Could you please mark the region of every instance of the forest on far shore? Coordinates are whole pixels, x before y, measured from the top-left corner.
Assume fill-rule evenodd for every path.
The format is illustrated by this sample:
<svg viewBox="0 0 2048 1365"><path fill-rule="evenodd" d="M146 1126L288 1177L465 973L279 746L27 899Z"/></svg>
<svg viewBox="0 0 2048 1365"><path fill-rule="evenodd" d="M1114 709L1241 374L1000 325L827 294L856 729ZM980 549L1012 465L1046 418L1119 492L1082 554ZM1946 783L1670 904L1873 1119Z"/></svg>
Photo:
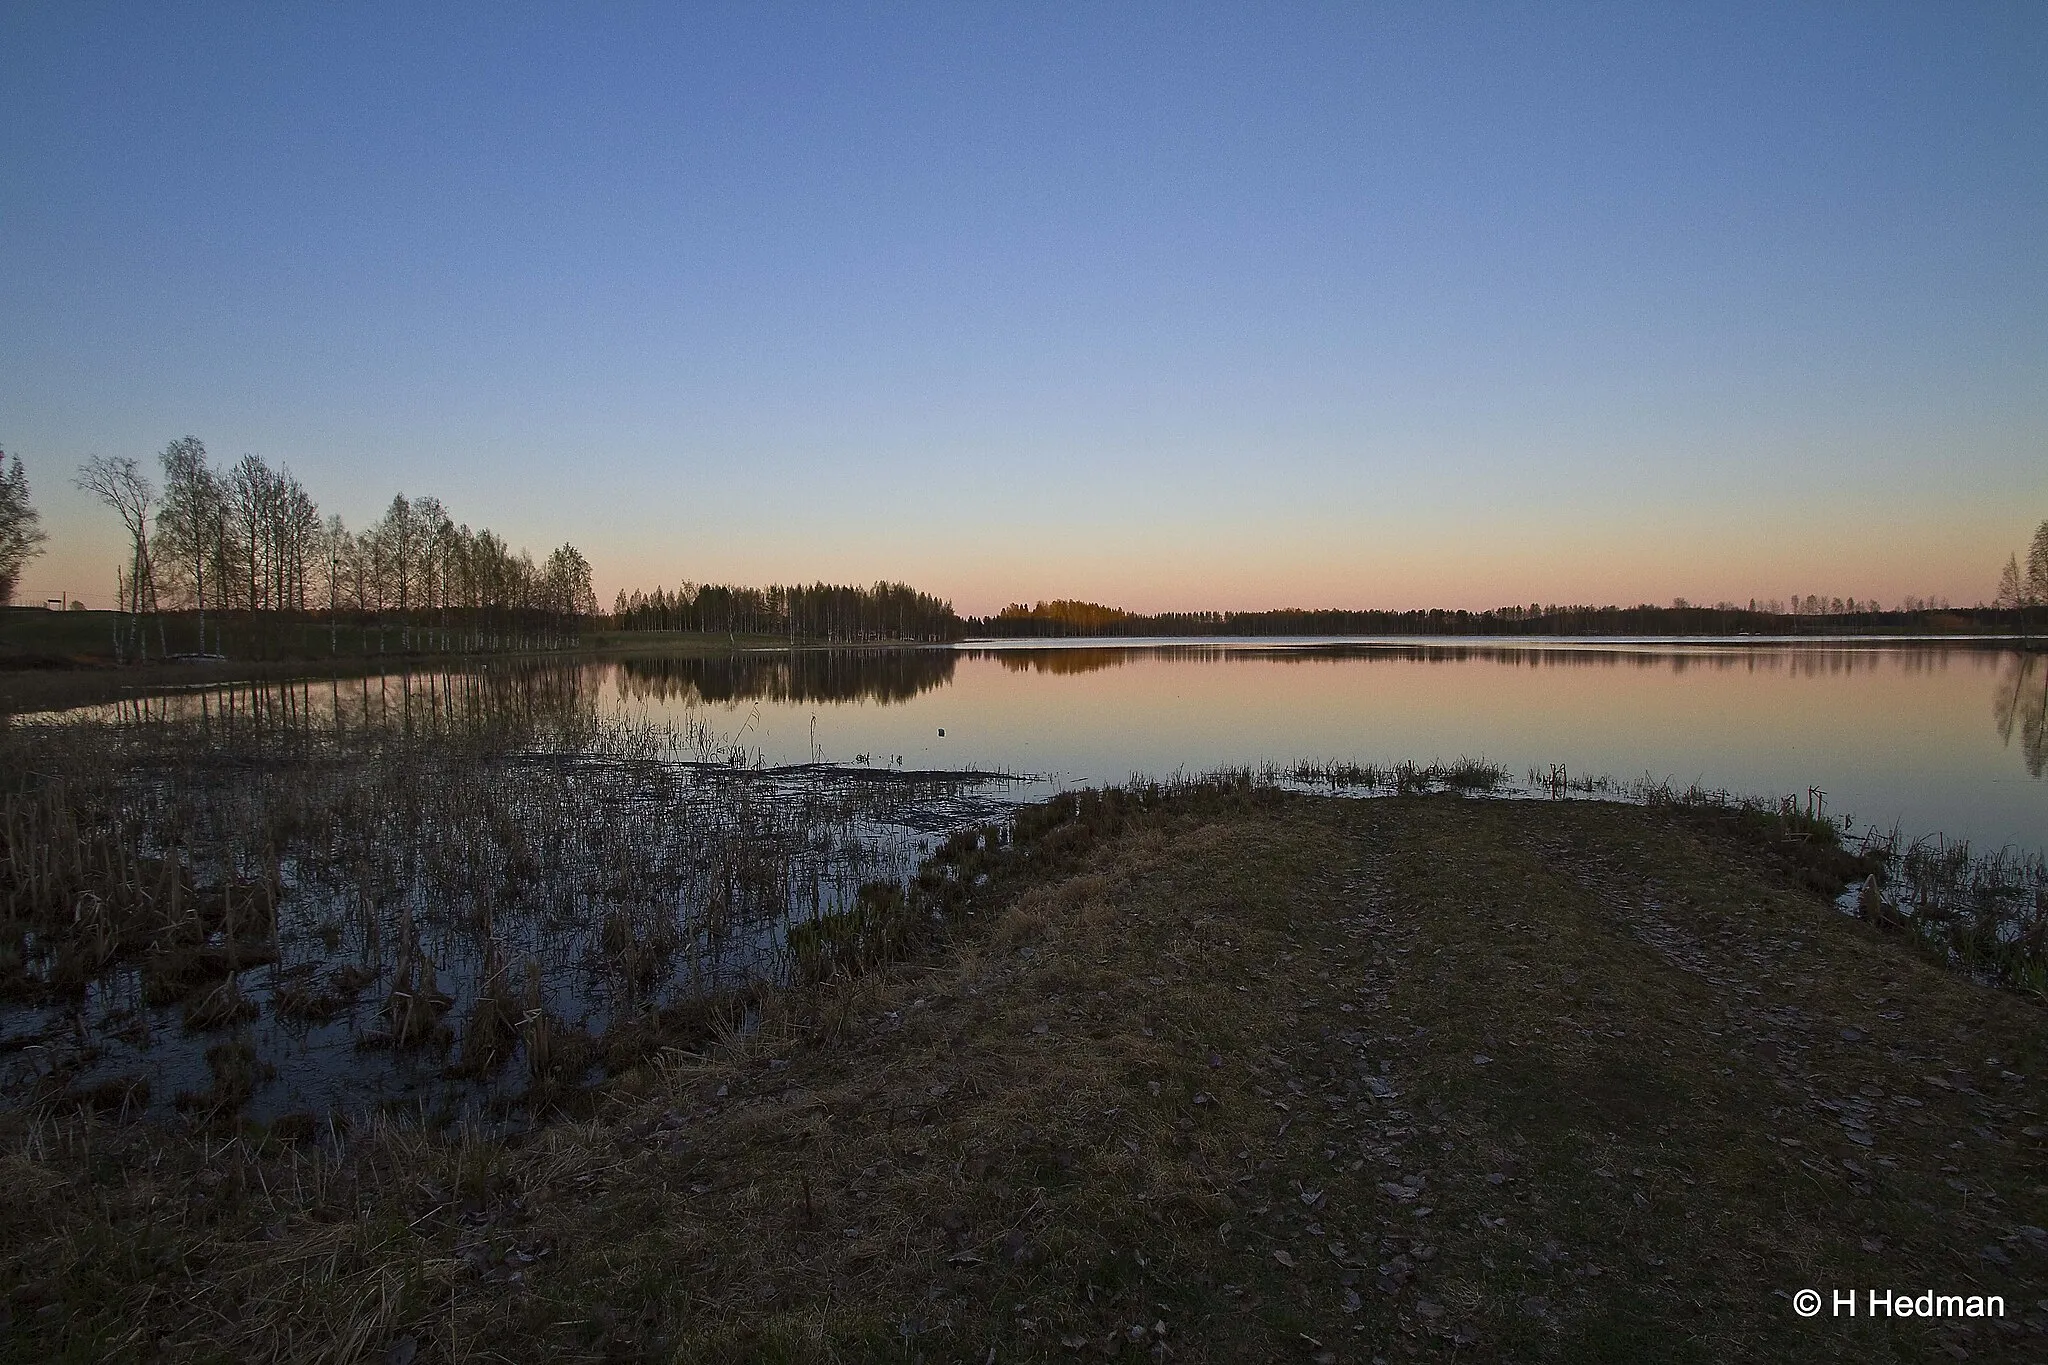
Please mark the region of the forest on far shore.
<svg viewBox="0 0 2048 1365"><path fill-rule="evenodd" d="M965 622L967 636L1001 638L1205 636L1444 635L1517 636L1614 636L2003 635L2036 633L2048 625L2048 612L2038 607L1953 607L1941 602L1885 610L1873 602L1833 601L1822 607L1815 598L1815 609L1794 611L1722 605L1623 606L1559 605L1506 606L1478 612L1458 609L1364 610L1291 608L1243 612L1183 612L1140 614L1086 602L1060 601L1011 606L994 616Z"/></svg>

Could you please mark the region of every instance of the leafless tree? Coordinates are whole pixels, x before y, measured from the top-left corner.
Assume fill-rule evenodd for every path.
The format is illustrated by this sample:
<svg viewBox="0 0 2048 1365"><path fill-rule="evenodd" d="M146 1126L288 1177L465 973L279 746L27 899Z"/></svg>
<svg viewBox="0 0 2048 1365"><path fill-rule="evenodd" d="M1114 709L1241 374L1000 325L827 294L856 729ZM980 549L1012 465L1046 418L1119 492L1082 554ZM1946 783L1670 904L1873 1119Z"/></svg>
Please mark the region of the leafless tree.
<svg viewBox="0 0 2048 1365"><path fill-rule="evenodd" d="M80 468L75 481L78 487L95 495L119 515L131 539L131 566L125 577L124 608L131 616L129 647L144 656L147 648L139 634L139 621L145 611L156 614L160 653L167 653L150 552L150 523L157 506L157 490L133 458L122 457L111 459L95 456Z"/></svg>
<svg viewBox="0 0 2048 1365"><path fill-rule="evenodd" d="M276 494L276 475L259 456L247 453L230 470L225 480L226 519L239 578L237 590L243 609L254 612L272 604L267 601L270 576L266 551Z"/></svg>
<svg viewBox="0 0 2048 1365"><path fill-rule="evenodd" d="M319 538L320 559L330 630L330 653L339 653L338 632L340 610L346 589L352 538L338 513L329 517L321 527Z"/></svg>
<svg viewBox="0 0 2048 1365"><path fill-rule="evenodd" d="M2035 531L2028 554L2025 592L2030 606L2048 605L2048 519L2044 519Z"/></svg>
<svg viewBox="0 0 2048 1365"><path fill-rule="evenodd" d="M279 609L306 611L310 576L309 566L316 549L322 525L318 508L312 498L288 469L279 473L270 532L275 548L273 555L277 588L274 599Z"/></svg>
<svg viewBox="0 0 2048 1365"><path fill-rule="evenodd" d="M159 457L165 481L163 500L154 531L157 555L174 602L187 601L196 607L201 651L205 649L209 588L216 603L221 595L221 581L215 574L220 558L215 542L222 530L224 506L221 486L207 461L204 443L189 435L169 443Z"/></svg>
<svg viewBox="0 0 2048 1365"><path fill-rule="evenodd" d="M2007 565L2003 568L1994 605L2001 610L2014 610L2026 605L2026 592L2017 554L2009 556Z"/></svg>

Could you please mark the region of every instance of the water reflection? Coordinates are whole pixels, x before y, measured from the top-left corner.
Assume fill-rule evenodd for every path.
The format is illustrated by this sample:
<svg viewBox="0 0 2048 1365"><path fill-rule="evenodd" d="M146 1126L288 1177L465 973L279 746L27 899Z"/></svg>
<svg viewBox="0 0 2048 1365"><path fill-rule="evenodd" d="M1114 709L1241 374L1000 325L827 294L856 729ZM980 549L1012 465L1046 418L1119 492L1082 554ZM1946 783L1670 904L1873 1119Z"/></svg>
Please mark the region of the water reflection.
<svg viewBox="0 0 2048 1365"><path fill-rule="evenodd" d="M607 690L619 700L686 707L755 702L798 705L851 703L900 704L954 684L959 667L994 665L1007 674L1083 677L1142 663L1153 666L1246 664L1334 667L1347 673L1360 664L1422 664L1460 672L1475 665L1547 672L1755 675L1809 679L1889 676L1938 677L1965 661L1978 670L1996 660L2006 673L1997 707L2000 739L2009 742L2015 724L2025 730L2026 700L2042 691L2041 655L1962 648L1880 648L1577 642L1254 641L1230 642L770 650L708 656L648 655L484 661L471 668L218 685L78 709L74 715L195 719L228 727L314 726L375 727L432 737L454 734L575 735L607 708Z"/></svg>
<svg viewBox="0 0 2048 1365"><path fill-rule="evenodd" d="M952 650L927 648L875 648L742 653L709 657L628 656L615 664L617 691L622 698L719 704L740 700L804 703L872 702L883 704L898 703L952 682L958 657Z"/></svg>
<svg viewBox="0 0 2048 1365"><path fill-rule="evenodd" d="M2016 728L2019 733L2021 755L2030 775L2039 780L2048 768L2048 657L2038 653L2015 654L2008 662L1994 697L1994 721L2001 742L2010 747Z"/></svg>
<svg viewBox="0 0 2048 1365"><path fill-rule="evenodd" d="M188 749L234 751L247 744L260 744L269 752L295 743L301 753L316 743L434 744L473 748L543 747L563 751L587 749L602 721L596 675L586 664L551 660L495 660L474 668L222 684L20 718L26 724L113 724L132 734L150 734Z"/></svg>
<svg viewBox="0 0 2048 1365"><path fill-rule="evenodd" d="M126 724L194 723L198 734L231 741L243 735L290 731L381 734L385 739L533 745L572 750L583 748L612 705L607 698L687 709L750 701L797 705L854 703L897 704L952 683L959 656L950 650L923 647L752 652L703 657L648 655L603 660L588 657L485 661L468 669L224 684L85 707L61 714L75 721L114 721ZM56 719L47 713L23 718L34 723Z"/></svg>
<svg viewBox="0 0 2048 1365"><path fill-rule="evenodd" d="M1792 647L1735 642L1691 643L1580 641L1445 642L1405 640L1311 641L1250 641L1059 645L1037 642L962 647L959 655L966 660L993 660L1009 671L1066 675L1093 673L1137 661L1210 662L1256 659L1285 664L1319 664L1396 661L1452 665L1481 663L1532 669L1634 669L1678 674L1701 670L1808 676L1846 676L1892 670L1941 672L1961 650L1952 646L1922 649L1832 645Z"/></svg>
<svg viewBox="0 0 2048 1365"><path fill-rule="evenodd" d="M1487 757L1518 772L1538 763L1766 792L1822 786L1861 815L1975 837L2038 845L2048 796L2036 783L2048 772L2048 662L2041 653L1978 645L1381 639L973 644L961 648L768 650L700 657L655 654L489 661L468 669L210 687L73 712L78 716L193 721L198 742L252 734L381 735L381 740L579 752L621 719L666 727L695 745L697 760L771 767L824 761L904 770L1038 773L1071 783L1304 758L1373 762Z"/></svg>
<svg viewBox="0 0 2048 1365"><path fill-rule="evenodd" d="M993 659L1008 671L1071 675L1077 675L1123 666L1136 651L1112 649L1034 649L1026 651L995 651L971 650L963 652L970 660ZM1170 657L1167 651L1161 650L1156 657Z"/></svg>

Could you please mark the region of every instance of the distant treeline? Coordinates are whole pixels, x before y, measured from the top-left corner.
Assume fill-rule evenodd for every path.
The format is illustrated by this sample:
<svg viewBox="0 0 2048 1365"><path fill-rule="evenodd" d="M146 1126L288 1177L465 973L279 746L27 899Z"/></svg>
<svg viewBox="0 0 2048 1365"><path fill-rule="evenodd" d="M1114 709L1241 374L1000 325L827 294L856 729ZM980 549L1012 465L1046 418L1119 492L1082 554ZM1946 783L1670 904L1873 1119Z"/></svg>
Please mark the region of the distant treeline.
<svg viewBox="0 0 2048 1365"><path fill-rule="evenodd" d="M686 583L674 590L619 592L611 619L615 629L765 635L853 643L891 641L940 642L960 639L966 626L950 603L902 584L879 582L868 588L826 584L756 587Z"/></svg>
<svg viewBox="0 0 2048 1365"><path fill-rule="evenodd" d="M2022 633L2029 625L2024 610L1916 604L1909 610L1882 610L1873 602L1813 599L1795 599L1797 612L1731 605L1613 606L1529 605L1478 611L1435 609L1403 611L1318 609L1140 614L1092 603L1063 601L1011 605L993 617L969 619L965 626L970 636L1002 638L1054 638L1132 636L1528 635L1613 636Z"/></svg>

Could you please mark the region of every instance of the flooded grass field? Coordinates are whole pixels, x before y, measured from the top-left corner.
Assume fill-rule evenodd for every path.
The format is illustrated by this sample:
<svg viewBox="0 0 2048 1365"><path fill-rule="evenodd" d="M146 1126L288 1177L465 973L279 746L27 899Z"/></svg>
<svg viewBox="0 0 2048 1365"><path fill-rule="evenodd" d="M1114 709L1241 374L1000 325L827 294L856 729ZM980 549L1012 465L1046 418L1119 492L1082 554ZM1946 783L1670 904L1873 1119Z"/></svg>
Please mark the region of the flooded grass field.
<svg viewBox="0 0 2048 1365"><path fill-rule="evenodd" d="M59 1087L107 1110L238 1112L266 1120L395 1105L489 1120L568 1100L589 1077L636 1059L659 1041L673 1046L746 1025L750 992L799 970L790 928L847 913L866 884L902 885L941 833L995 813L985 776L750 764L740 741L702 727L629 724L596 711L576 669L508 668L487 672L221 690L12 725L3 739L11 781L0 814L8 873L7 932L0 954L0 1078L13 1098Z"/></svg>

